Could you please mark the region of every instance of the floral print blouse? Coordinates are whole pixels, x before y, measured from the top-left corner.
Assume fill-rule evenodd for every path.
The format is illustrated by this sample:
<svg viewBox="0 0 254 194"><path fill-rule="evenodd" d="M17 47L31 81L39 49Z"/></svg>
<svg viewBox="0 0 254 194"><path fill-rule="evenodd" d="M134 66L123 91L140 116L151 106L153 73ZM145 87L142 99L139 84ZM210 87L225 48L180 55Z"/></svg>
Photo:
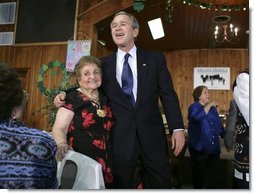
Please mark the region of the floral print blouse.
<svg viewBox="0 0 254 194"><path fill-rule="evenodd" d="M111 160L111 131L113 124L113 119L112 112L110 108L107 104L107 99L105 95L101 92L100 93L99 103L94 104L86 95L77 90L74 90L69 93L67 93L66 100L64 107L74 112L74 116L68 130L67 137L68 144L72 147L74 151L78 152L92 158L101 164L103 172L106 188L111 188L113 180Z"/></svg>

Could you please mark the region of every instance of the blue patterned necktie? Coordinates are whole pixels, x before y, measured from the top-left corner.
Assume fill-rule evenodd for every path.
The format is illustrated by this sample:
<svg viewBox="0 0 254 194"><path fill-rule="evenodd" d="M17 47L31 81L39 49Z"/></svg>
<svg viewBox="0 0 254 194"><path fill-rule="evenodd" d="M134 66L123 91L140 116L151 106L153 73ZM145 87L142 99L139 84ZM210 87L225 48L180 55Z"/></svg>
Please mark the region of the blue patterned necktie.
<svg viewBox="0 0 254 194"><path fill-rule="evenodd" d="M129 55L130 56L132 56L128 53L125 53L127 54L123 57L125 58L123 65L122 76L122 89L125 94L129 99L133 106L135 105L135 101L134 96L132 91L133 87L133 76L132 71L128 62Z"/></svg>

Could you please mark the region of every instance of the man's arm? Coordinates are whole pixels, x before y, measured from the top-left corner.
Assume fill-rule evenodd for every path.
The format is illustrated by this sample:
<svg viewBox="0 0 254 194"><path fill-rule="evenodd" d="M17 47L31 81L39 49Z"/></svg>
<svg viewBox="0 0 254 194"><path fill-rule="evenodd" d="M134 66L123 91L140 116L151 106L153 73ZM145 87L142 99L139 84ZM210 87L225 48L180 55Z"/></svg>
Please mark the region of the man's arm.
<svg viewBox="0 0 254 194"><path fill-rule="evenodd" d="M76 89L77 88L70 88L68 89L63 92L60 92L59 95L58 93L54 99L54 105L58 108L62 107L63 106L65 102L66 94L71 92L72 91Z"/></svg>
<svg viewBox="0 0 254 194"><path fill-rule="evenodd" d="M160 66L159 67L159 93L161 101L167 121L170 130L173 130L172 139L172 147L170 148L174 149L174 154L175 156L179 155L183 148L185 144L184 126L180 107L178 97L174 89L173 82L170 73L167 68L166 60L163 54L161 54L158 62Z"/></svg>

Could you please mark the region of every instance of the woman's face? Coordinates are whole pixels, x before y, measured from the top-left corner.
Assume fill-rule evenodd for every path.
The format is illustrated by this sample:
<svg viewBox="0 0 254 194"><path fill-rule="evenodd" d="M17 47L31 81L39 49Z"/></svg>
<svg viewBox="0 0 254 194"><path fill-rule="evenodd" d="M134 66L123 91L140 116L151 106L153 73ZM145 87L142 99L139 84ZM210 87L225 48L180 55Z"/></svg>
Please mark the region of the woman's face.
<svg viewBox="0 0 254 194"><path fill-rule="evenodd" d="M80 87L86 90L92 90L96 89L101 86L102 81L101 72L100 68L95 64L91 63L89 63L82 67L81 70L80 75L81 75L79 80L78 81Z"/></svg>
<svg viewBox="0 0 254 194"><path fill-rule="evenodd" d="M210 97L209 90L207 88L203 88L201 95L199 98L199 102L204 105L208 103L209 103Z"/></svg>

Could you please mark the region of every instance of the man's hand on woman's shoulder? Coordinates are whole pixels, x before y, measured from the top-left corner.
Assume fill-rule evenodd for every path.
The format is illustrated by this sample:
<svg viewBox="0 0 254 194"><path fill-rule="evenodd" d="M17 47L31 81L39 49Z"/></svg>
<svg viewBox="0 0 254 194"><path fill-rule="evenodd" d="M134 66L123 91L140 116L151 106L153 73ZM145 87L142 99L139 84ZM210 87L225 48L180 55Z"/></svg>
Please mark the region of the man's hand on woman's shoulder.
<svg viewBox="0 0 254 194"><path fill-rule="evenodd" d="M65 103L66 93L64 92L60 92L54 99L54 105L58 108L62 107Z"/></svg>

